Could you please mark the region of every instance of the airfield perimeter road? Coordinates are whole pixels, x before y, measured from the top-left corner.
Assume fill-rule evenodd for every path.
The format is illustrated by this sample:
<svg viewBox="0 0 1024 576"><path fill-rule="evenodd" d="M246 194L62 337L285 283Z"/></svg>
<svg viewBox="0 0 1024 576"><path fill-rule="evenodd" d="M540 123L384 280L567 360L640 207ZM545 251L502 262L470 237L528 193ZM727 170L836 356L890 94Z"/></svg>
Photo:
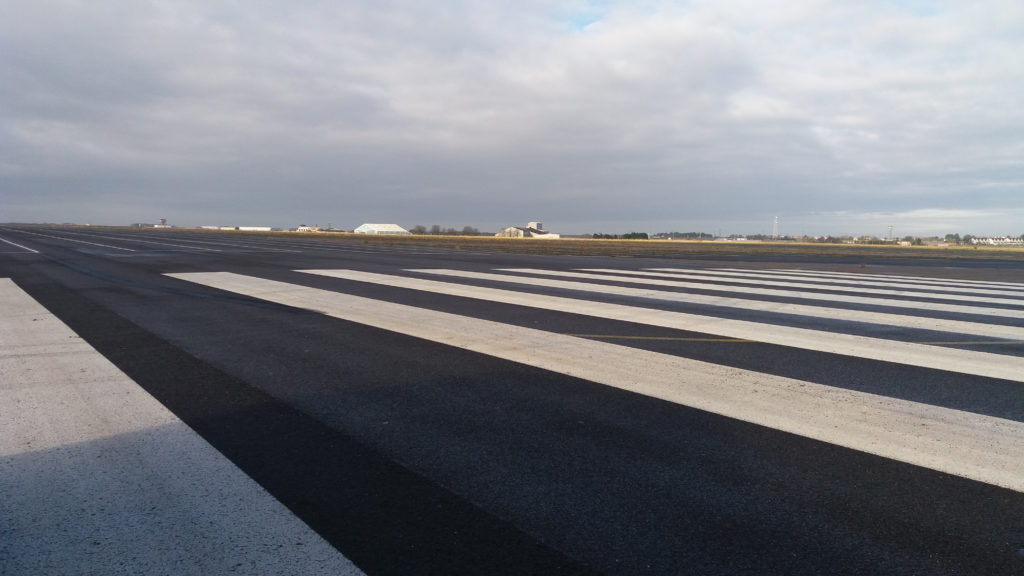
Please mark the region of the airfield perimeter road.
<svg viewBox="0 0 1024 576"><path fill-rule="evenodd" d="M272 573L333 574L801 574L1024 575L1024 262L1010 260L858 260L791 257L655 259L492 254L293 235L256 236L174 231L0 226L0 574Z"/></svg>

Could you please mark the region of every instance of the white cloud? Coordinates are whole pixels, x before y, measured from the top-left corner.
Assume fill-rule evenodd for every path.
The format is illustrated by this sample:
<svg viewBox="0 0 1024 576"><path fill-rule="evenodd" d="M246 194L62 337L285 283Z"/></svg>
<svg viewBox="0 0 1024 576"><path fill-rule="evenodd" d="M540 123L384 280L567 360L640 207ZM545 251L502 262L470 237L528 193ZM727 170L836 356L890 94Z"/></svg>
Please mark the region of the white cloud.
<svg viewBox="0 0 1024 576"><path fill-rule="evenodd" d="M610 220L663 222L676 213L681 228L769 221L776 211L802 216L813 229L815 213L911 214L924 208L945 211L943 218L913 217L917 221L976 228L1018 204L1024 180L1024 72L1017 63L1024 48L1024 11L1017 2L927 3L798 1L792 2L460 2L431 5L396 1L386 2L232 4L224 2L15 2L0 27L0 72L4 77L0 136L5 152L0 184L9 189L51 190L71 212L96 204L82 190L124 191L123 211L182 186L181 214L200 196L222 196L203 210L230 212L243 200L283 219L295 217L297 199L314 212L393 211L393 220L429 221L457 209L469 224L506 221L503 215L520 209L572 228Z"/></svg>

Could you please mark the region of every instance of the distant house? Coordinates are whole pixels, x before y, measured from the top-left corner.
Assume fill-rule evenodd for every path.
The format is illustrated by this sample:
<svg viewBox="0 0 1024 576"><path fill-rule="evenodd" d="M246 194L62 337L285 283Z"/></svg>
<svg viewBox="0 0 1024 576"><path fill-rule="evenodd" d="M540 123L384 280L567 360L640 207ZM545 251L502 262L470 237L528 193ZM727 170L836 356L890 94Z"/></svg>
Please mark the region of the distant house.
<svg viewBox="0 0 1024 576"><path fill-rule="evenodd" d="M540 222L529 222L527 226L523 227L509 227L494 235L497 237L512 238L531 238L554 239L560 238L559 234L553 233L543 230L543 224Z"/></svg>
<svg viewBox="0 0 1024 576"><path fill-rule="evenodd" d="M396 235L408 235L410 232L395 224L364 223L353 231L356 233L365 234Z"/></svg>

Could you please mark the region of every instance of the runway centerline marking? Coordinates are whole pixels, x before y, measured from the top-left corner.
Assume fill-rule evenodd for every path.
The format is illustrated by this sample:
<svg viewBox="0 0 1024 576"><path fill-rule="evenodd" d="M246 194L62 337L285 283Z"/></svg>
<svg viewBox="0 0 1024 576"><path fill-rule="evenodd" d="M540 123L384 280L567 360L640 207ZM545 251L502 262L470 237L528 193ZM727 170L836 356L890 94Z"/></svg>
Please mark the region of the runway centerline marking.
<svg viewBox="0 0 1024 576"><path fill-rule="evenodd" d="M167 274L173 278L292 307L315 311L335 318L451 346L641 394L897 460L1024 492L1024 423L725 366L633 348L320 289L226 272Z"/></svg>

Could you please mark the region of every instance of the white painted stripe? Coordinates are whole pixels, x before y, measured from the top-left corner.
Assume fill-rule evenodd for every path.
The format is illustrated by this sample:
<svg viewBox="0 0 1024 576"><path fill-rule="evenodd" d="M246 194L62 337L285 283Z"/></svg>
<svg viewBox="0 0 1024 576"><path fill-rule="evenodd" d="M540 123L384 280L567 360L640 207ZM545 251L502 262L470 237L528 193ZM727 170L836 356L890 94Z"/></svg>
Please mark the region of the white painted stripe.
<svg viewBox="0 0 1024 576"><path fill-rule="evenodd" d="M237 247L250 249L254 251L276 252L295 253L301 253L301 250L294 250L279 248L275 248L264 245L238 244L229 242L216 242L199 240L188 238L179 237L178 240L182 242L186 242L198 244L211 244L217 246ZM192 247L189 245L184 245L187 247ZM150 234L148 231L146 234Z"/></svg>
<svg viewBox="0 0 1024 576"><path fill-rule="evenodd" d="M275 574L360 574L359 570L286 508L10 280L0 279L0 516L4 574L224 574L235 571Z"/></svg>
<svg viewBox="0 0 1024 576"><path fill-rule="evenodd" d="M67 231L64 233L97 238L103 238L131 242L152 244L197 250L219 252L222 250L208 248L191 246L187 245L147 240L129 236L116 236L93 233L86 234Z"/></svg>
<svg viewBox="0 0 1024 576"><path fill-rule="evenodd" d="M749 340L822 352L981 376L1024 382L1024 358L949 348L839 333L707 316L544 295L540 295L349 270L301 270L306 273L473 298L502 303L526 306L628 322L704 333L727 338Z"/></svg>
<svg viewBox="0 0 1024 576"><path fill-rule="evenodd" d="M1024 423L833 387L568 336L280 282L222 272L168 274L176 278L285 305L321 312L333 317L444 344L642 394L796 434L1024 492Z"/></svg>
<svg viewBox="0 0 1024 576"><path fill-rule="evenodd" d="M22 249L31 253L38 253L38 251L10 241L2 238L0 238L0 242L1 241L5 243Z"/></svg>
<svg viewBox="0 0 1024 576"><path fill-rule="evenodd" d="M502 269L503 272L518 273L571 278L575 280L595 280L664 287L794 298L832 303L839 302L870 305L880 307L890 307L999 317L1003 318L1024 319L1024 310L906 300L890 299L763 288L739 287L730 287L699 283L656 279L641 279L607 275L534 269ZM545 286L605 293L616 293L641 297L684 302L696 302L699 295L655 290L640 291L627 289L621 292L612 291L613 286L600 286L567 281L563 282L549 281ZM542 285L527 278L493 274L464 273L456 270L441 271L431 270L420 270L425 273L472 277L483 279Z"/></svg>
<svg viewBox="0 0 1024 576"><path fill-rule="evenodd" d="M770 286L793 289L827 290L831 293L875 294L885 296L896 296L965 302L996 304L1008 306L1024 306L1024 294L1015 294L1008 297L983 296L972 294L957 294L876 288L839 286L835 285L827 286L813 283L736 278L726 280L732 284L763 286ZM617 269L585 269L591 272L606 274L630 274L636 276L671 278L706 282L710 278L698 273L683 273L628 271ZM718 281L726 281L719 278Z"/></svg>
<svg viewBox="0 0 1024 576"><path fill-rule="evenodd" d="M783 270L772 270L776 272L785 272L790 274L823 277L835 277L856 279L865 278L879 278L892 279L929 284L935 283L942 284L952 284L966 286L973 286L1016 289L1024 290L1024 283L959 279L940 279L936 278L901 275L858 273L847 273L827 271L812 271L796 269L785 269ZM743 269L724 268L720 270L735 271L743 271ZM749 272L758 272L755 270L745 270Z"/></svg>
<svg viewBox="0 0 1024 576"><path fill-rule="evenodd" d="M66 241L91 245L125 251L133 252L136 250L121 247L102 244L60 236L51 235L34 232L30 232L25 230L17 230L21 233L44 237Z"/></svg>
<svg viewBox="0 0 1024 576"><path fill-rule="evenodd" d="M501 282L648 299L806 316L828 318L905 327L1019 340L1021 327L933 318L878 312L834 308L823 305L807 305L667 291L531 277L493 274L444 269L411 269L412 272ZM963 312L964 306L899 301L903 308L917 308L953 312ZM967 308L971 313L990 316L1013 317L1016 312L1011 310L976 308ZM1015 317L1024 318L1024 313L1020 313Z"/></svg>
<svg viewBox="0 0 1024 576"><path fill-rule="evenodd" d="M811 283L806 286L828 290L837 285L862 287L869 286L919 290L922 295L933 294L929 290L957 293L997 296L1007 296L1024 300L1024 287L1017 291L1011 290L959 286L952 284L937 284L925 285L895 281L884 281L864 279L848 279L804 276L785 274L751 274L744 272L666 268L651 268L645 270L658 273L669 274L673 277L682 277L691 276L731 282L733 278L743 278L748 283L767 285L760 279L781 280L797 280ZM616 269L582 269L589 272L641 274L635 271Z"/></svg>
<svg viewBox="0 0 1024 576"><path fill-rule="evenodd" d="M106 237L108 238L131 242L153 244L163 246L168 246L178 248L183 248L191 250L221 252L222 250L218 249L194 246L189 245L154 241L132 238Z"/></svg>

